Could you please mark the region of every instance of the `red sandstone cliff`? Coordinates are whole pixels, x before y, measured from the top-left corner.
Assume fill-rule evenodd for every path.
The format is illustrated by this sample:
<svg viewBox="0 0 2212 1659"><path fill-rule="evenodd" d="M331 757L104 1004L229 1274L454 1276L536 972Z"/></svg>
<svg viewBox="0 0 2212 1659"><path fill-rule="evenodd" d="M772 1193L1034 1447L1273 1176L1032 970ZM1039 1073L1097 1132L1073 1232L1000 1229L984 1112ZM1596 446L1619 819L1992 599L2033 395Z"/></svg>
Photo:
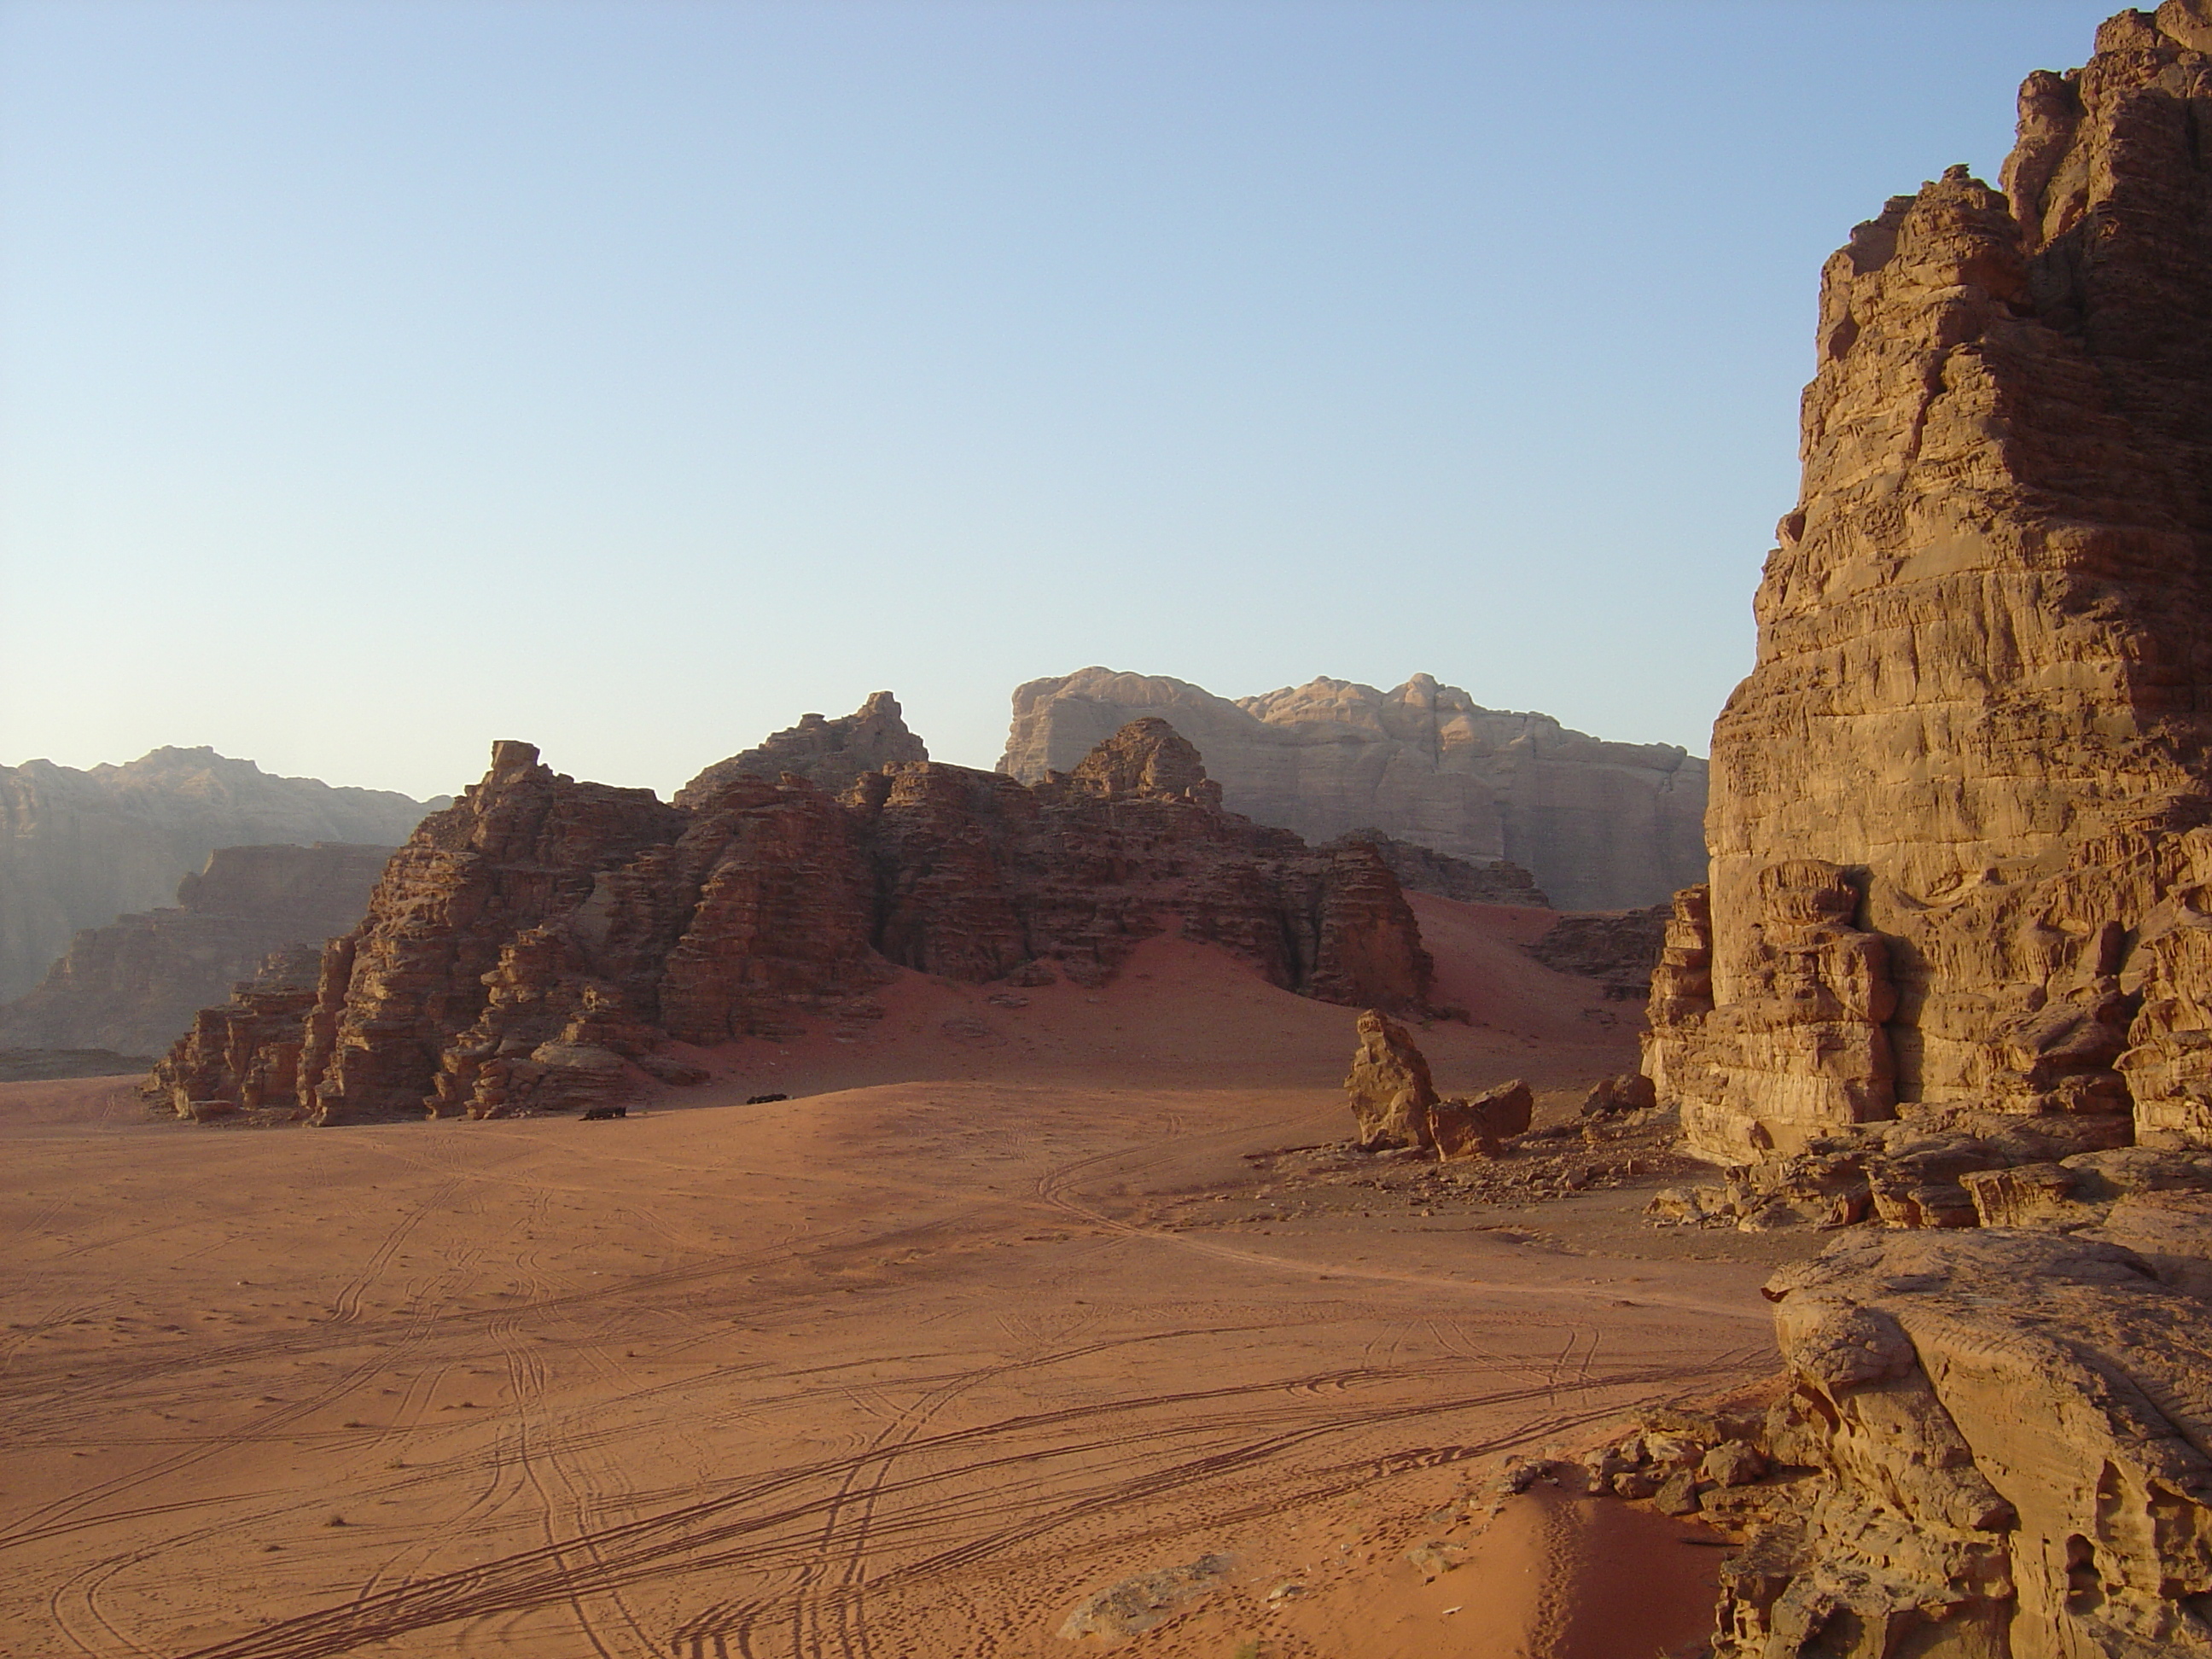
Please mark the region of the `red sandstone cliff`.
<svg viewBox="0 0 2212 1659"><path fill-rule="evenodd" d="M418 1113L486 1115L575 1104L617 1089L624 1064L665 1065L654 1051L671 1039L702 1045L785 1030L794 1017L857 1006L897 967L974 981L1104 983L1141 939L1174 927L1243 956L1279 986L1328 1000L1401 1009L1421 1006L1431 971L1413 915L1389 868L1364 843L1322 850L1224 811L1193 748L1160 720L1137 720L1100 746L1073 771L1026 786L999 775L923 761L860 775L841 795L793 774L771 782L741 769L688 791L686 805L553 775L526 744L498 744L488 777L428 821L390 862L359 927L326 947L313 996L275 981L209 1012L157 1070L152 1086L184 1116L283 1100L322 1124Z"/></svg>

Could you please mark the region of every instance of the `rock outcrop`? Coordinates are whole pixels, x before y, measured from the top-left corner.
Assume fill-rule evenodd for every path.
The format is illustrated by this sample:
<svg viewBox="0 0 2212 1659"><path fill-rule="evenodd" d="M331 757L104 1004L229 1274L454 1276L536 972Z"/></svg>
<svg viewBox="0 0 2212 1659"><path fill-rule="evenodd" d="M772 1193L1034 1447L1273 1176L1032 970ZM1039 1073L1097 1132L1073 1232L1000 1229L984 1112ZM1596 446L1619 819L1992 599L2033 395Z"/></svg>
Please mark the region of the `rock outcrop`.
<svg viewBox="0 0 2212 1659"><path fill-rule="evenodd" d="M1759 659L1717 722L1712 749L1711 890L1679 908L1655 990L1649 1073L1682 1108L1690 1149L1717 1163L1747 1165L1788 1156L1840 1127L1898 1118L1989 1139L2039 1119L2057 1131L2097 1119L2091 1139L2212 1141L2212 173L2198 136L2212 109L2212 12L2197 0L2107 21L2084 70L2029 77L2002 194L1955 167L1858 228L1822 273L1816 377L1803 399L1803 494L1783 522L1758 595Z"/></svg>
<svg viewBox="0 0 2212 1659"><path fill-rule="evenodd" d="M1649 1000L1673 911L1668 905L1633 910L1569 914L1527 945L1530 956L1559 971L1595 979L1604 986L1607 999L1640 1002Z"/></svg>
<svg viewBox="0 0 2212 1659"><path fill-rule="evenodd" d="M1553 908L1530 872L1505 859L1480 863L1441 853L1419 843L1394 837L1371 827L1364 827L1323 844L1328 851L1355 841L1370 846L1407 891L1429 894L1463 902L1542 908Z"/></svg>
<svg viewBox="0 0 2212 1659"><path fill-rule="evenodd" d="M1134 717L1164 718L1197 747L1230 808L1318 842L1376 827L1389 836L1481 865L1505 859L1533 872L1535 884L1564 909L1613 909L1649 905L1705 875L1705 764L1677 747L1607 743L1565 728L1547 715L1484 709L1462 690L1419 674L1391 692L1330 678L1233 702L1180 680L1094 668L1018 687L1002 771L1027 781L1071 768L1090 748Z"/></svg>
<svg viewBox="0 0 2212 1659"><path fill-rule="evenodd" d="M389 862L359 927L325 947L308 1005L293 1012L295 983L270 984L206 1012L149 1085L183 1115L203 1117L258 1101L325 1124L421 1114L486 1116L597 1103L618 1095L634 1070L664 1076L684 1065L662 1048L785 1033L804 1014L879 1012L869 994L901 967L967 981L1105 983L1141 940L1169 930L1224 946L1284 988L1328 1000L1419 1009L1431 970L1401 889L1370 847L1322 851L1222 809L1194 749L1161 722L1135 721L1101 745L1073 772L1025 786L1003 775L921 761L861 774L840 794L792 773L771 781L738 769L679 805L552 774L527 744L498 744L487 778L425 823Z"/></svg>
<svg viewBox="0 0 2212 1659"><path fill-rule="evenodd" d="M928 760L926 744L905 726L900 704L889 690L872 694L853 714L833 720L815 713L805 714L796 726L775 733L758 746L707 767L675 794L674 803L682 807L696 807L707 801L720 787L741 775L773 781L787 773L800 776L833 793L845 789L863 775L879 771L885 766Z"/></svg>
<svg viewBox="0 0 2212 1659"><path fill-rule="evenodd" d="M1854 1235L1769 1283L1790 1388L1767 1416L1765 1451L1778 1462L1818 1471L1816 1488L1759 1531L1725 1570L1716 1653L1727 1659L1846 1655L1855 1659L2064 1659L2212 1654L2212 1307L2161 1279L2143 1258L2118 1244L2052 1233L1989 1231Z"/></svg>
<svg viewBox="0 0 2212 1659"><path fill-rule="evenodd" d="M331 787L314 780L271 776L248 761L228 759L208 749L164 748L124 765L76 770L38 759L0 770L0 1003L30 993L80 932L168 904L180 880L200 868L216 848L260 844L398 844L443 799L425 804L391 792Z"/></svg>
<svg viewBox="0 0 2212 1659"><path fill-rule="evenodd" d="M142 1054L161 1053L189 1027L196 1012L226 995L234 983L252 975L270 953L295 944L315 946L358 923L392 847L319 843L310 848L283 845L219 848L177 888L177 907L131 915L80 933L31 994L0 1009L0 1043L27 1048L101 1048Z"/></svg>

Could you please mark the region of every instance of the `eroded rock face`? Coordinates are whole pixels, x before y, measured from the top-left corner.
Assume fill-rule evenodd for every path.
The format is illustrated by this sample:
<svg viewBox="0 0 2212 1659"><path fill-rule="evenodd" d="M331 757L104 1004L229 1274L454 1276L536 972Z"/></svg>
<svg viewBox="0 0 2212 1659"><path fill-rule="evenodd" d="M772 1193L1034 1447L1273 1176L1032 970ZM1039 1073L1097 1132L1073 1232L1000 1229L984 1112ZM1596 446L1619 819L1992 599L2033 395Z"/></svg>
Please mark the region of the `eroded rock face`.
<svg viewBox="0 0 2212 1659"><path fill-rule="evenodd" d="M1197 747L1230 808L1318 842L1378 827L1384 835L1480 865L1505 859L1533 872L1535 884L1564 909L1611 909L1651 904L1705 873L1705 763L1672 746L1607 743L1564 727L1547 715L1484 709L1463 691L1420 674L1392 691L1328 678L1232 702L1181 680L1094 668L1018 687L1002 771L1030 781L1072 768L1091 748L1135 717L1164 718Z"/></svg>
<svg viewBox="0 0 2212 1659"><path fill-rule="evenodd" d="M793 773L772 781L740 769L689 793L689 806L552 774L527 744L497 744L487 778L423 825L389 862L361 925L325 949L315 992L290 1028L273 1003L208 1011L153 1081L157 1093L196 1116L289 1076L301 1115L321 1124L419 1114L484 1116L599 1103L622 1095L633 1070L663 1078L695 1070L662 1048L786 1034L804 1014L881 1012L868 997L899 966L970 982L1107 981L1140 941L1170 927L1236 951L1283 988L1329 1000L1421 1008L1431 969L1402 891L1370 847L1310 850L1295 836L1223 811L1191 746L1161 721L1137 721L1103 744L1073 773L1026 787L1000 775L915 760L860 775L840 795Z"/></svg>
<svg viewBox="0 0 2212 1659"><path fill-rule="evenodd" d="M1729 1659L1796 1659L1796 1656L2030 1659L2212 1654L2212 1307L2157 1278L2142 1258L2121 1246L2053 1233L1983 1231L1857 1234L1769 1283L1790 1389L1768 1418L1766 1449L1780 1462L1813 1466L1828 1477L1810 1507L1771 1526L1725 1571L1717 1652Z"/></svg>
<svg viewBox="0 0 2212 1659"><path fill-rule="evenodd" d="M1376 1010L1369 1010L1357 1021L1358 1047L1343 1085L1354 1117L1359 1145L1369 1149L1426 1146L1432 1144L1428 1116L1437 1100L1427 1060L1405 1029Z"/></svg>
<svg viewBox="0 0 2212 1659"><path fill-rule="evenodd" d="M872 694L854 714L834 720L812 713L803 715L799 725L772 735L759 745L706 768L674 795L675 805L688 807L702 806L720 786L742 775L772 781L786 773L801 776L836 793L862 776L889 765L927 760L927 744L906 726L900 705L889 690Z"/></svg>
<svg viewBox="0 0 2212 1659"><path fill-rule="evenodd" d="M81 932L169 904L181 879L199 870L217 848L276 843L305 847L321 842L396 846L440 800L425 804L391 792L333 787L314 780L271 776L248 761L228 759L207 748L164 748L124 765L79 770L36 760L0 769L0 1003L28 994Z"/></svg>
<svg viewBox="0 0 2212 1659"><path fill-rule="evenodd" d="M1710 918L1680 913L1654 998L1650 1073L1683 1108L1690 1149L1729 1164L1794 1152L1828 1128L1903 1115L1986 1135L1993 1115L2109 1119L2141 1134L2212 1140L2212 180L2196 136L2212 110L2212 40L2197 6L2176 4L2107 22L2086 69L2029 77L2002 195L1956 167L1859 228L1822 273L1817 376L1803 399L1803 487L1758 592L1759 661L1723 712L1713 737Z"/></svg>
<svg viewBox="0 0 2212 1659"><path fill-rule="evenodd" d="M392 847L319 843L313 847L270 846L219 848L177 888L177 907L128 916L77 935L68 952L29 994L0 1009L0 1043L30 1048L106 1048L138 1054L161 1053L189 1027L196 1012L227 995L233 983L252 975L270 953L291 945L315 946L358 923Z"/></svg>
<svg viewBox="0 0 2212 1659"><path fill-rule="evenodd" d="M1328 851L1357 841L1370 846L1407 891L1430 894L1459 902L1522 908L1553 908L1531 872L1505 859L1480 863L1441 853L1419 843L1396 838L1370 826L1353 830L1325 844Z"/></svg>

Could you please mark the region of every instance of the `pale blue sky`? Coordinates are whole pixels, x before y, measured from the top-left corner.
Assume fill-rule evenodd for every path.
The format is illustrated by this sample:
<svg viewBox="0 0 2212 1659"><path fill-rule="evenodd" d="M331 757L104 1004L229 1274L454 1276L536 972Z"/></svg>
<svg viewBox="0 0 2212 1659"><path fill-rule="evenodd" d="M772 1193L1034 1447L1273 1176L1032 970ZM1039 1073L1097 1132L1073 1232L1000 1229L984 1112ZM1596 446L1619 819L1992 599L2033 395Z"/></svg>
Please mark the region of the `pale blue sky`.
<svg viewBox="0 0 2212 1659"><path fill-rule="evenodd" d="M1444 0L728 3L11 2L0 15L0 762L125 760L159 744L209 744L279 770L428 795L474 780L494 738L530 738L563 771L663 790L810 709L836 714L890 686L939 758L990 765L1016 683L1099 662L1246 695L1325 674L1390 686L1419 671L1606 736L1704 746L1712 714L1750 661L1752 585L1796 483L1795 427L1820 264L1856 222L1958 161L1994 179L2024 73L2081 63L2108 3L1449 3Z"/></svg>

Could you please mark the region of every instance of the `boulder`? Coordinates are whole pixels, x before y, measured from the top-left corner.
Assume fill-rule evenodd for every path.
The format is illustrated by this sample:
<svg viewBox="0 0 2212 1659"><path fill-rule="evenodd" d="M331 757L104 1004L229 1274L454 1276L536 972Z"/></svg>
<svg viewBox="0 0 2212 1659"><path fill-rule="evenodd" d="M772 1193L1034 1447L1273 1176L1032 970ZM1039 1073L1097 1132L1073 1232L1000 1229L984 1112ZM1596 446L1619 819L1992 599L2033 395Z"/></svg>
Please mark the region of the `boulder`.
<svg viewBox="0 0 2212 1659"><path fill-rule="evenodd" d="M1360 1015L1356 1026L1360 1043L1343 1085L1349 1100L1360 1145L1370 1150L1394 1147L1425 1147L1432 1144L1429 1115L1437 1102L1427 1060L1404 1028L1372 1008Z"/></svg>
<svg viewBox="0 0 2212 1659"><path fill-rule="evenodd" d="M1498 1157L1505 1140L1528 1129L1533 1110L1533 1094L1525 1082L1515 1079L1469 1097L1438 1099L1429 1109L1429 1137L1444 1160Z"/></svg>

